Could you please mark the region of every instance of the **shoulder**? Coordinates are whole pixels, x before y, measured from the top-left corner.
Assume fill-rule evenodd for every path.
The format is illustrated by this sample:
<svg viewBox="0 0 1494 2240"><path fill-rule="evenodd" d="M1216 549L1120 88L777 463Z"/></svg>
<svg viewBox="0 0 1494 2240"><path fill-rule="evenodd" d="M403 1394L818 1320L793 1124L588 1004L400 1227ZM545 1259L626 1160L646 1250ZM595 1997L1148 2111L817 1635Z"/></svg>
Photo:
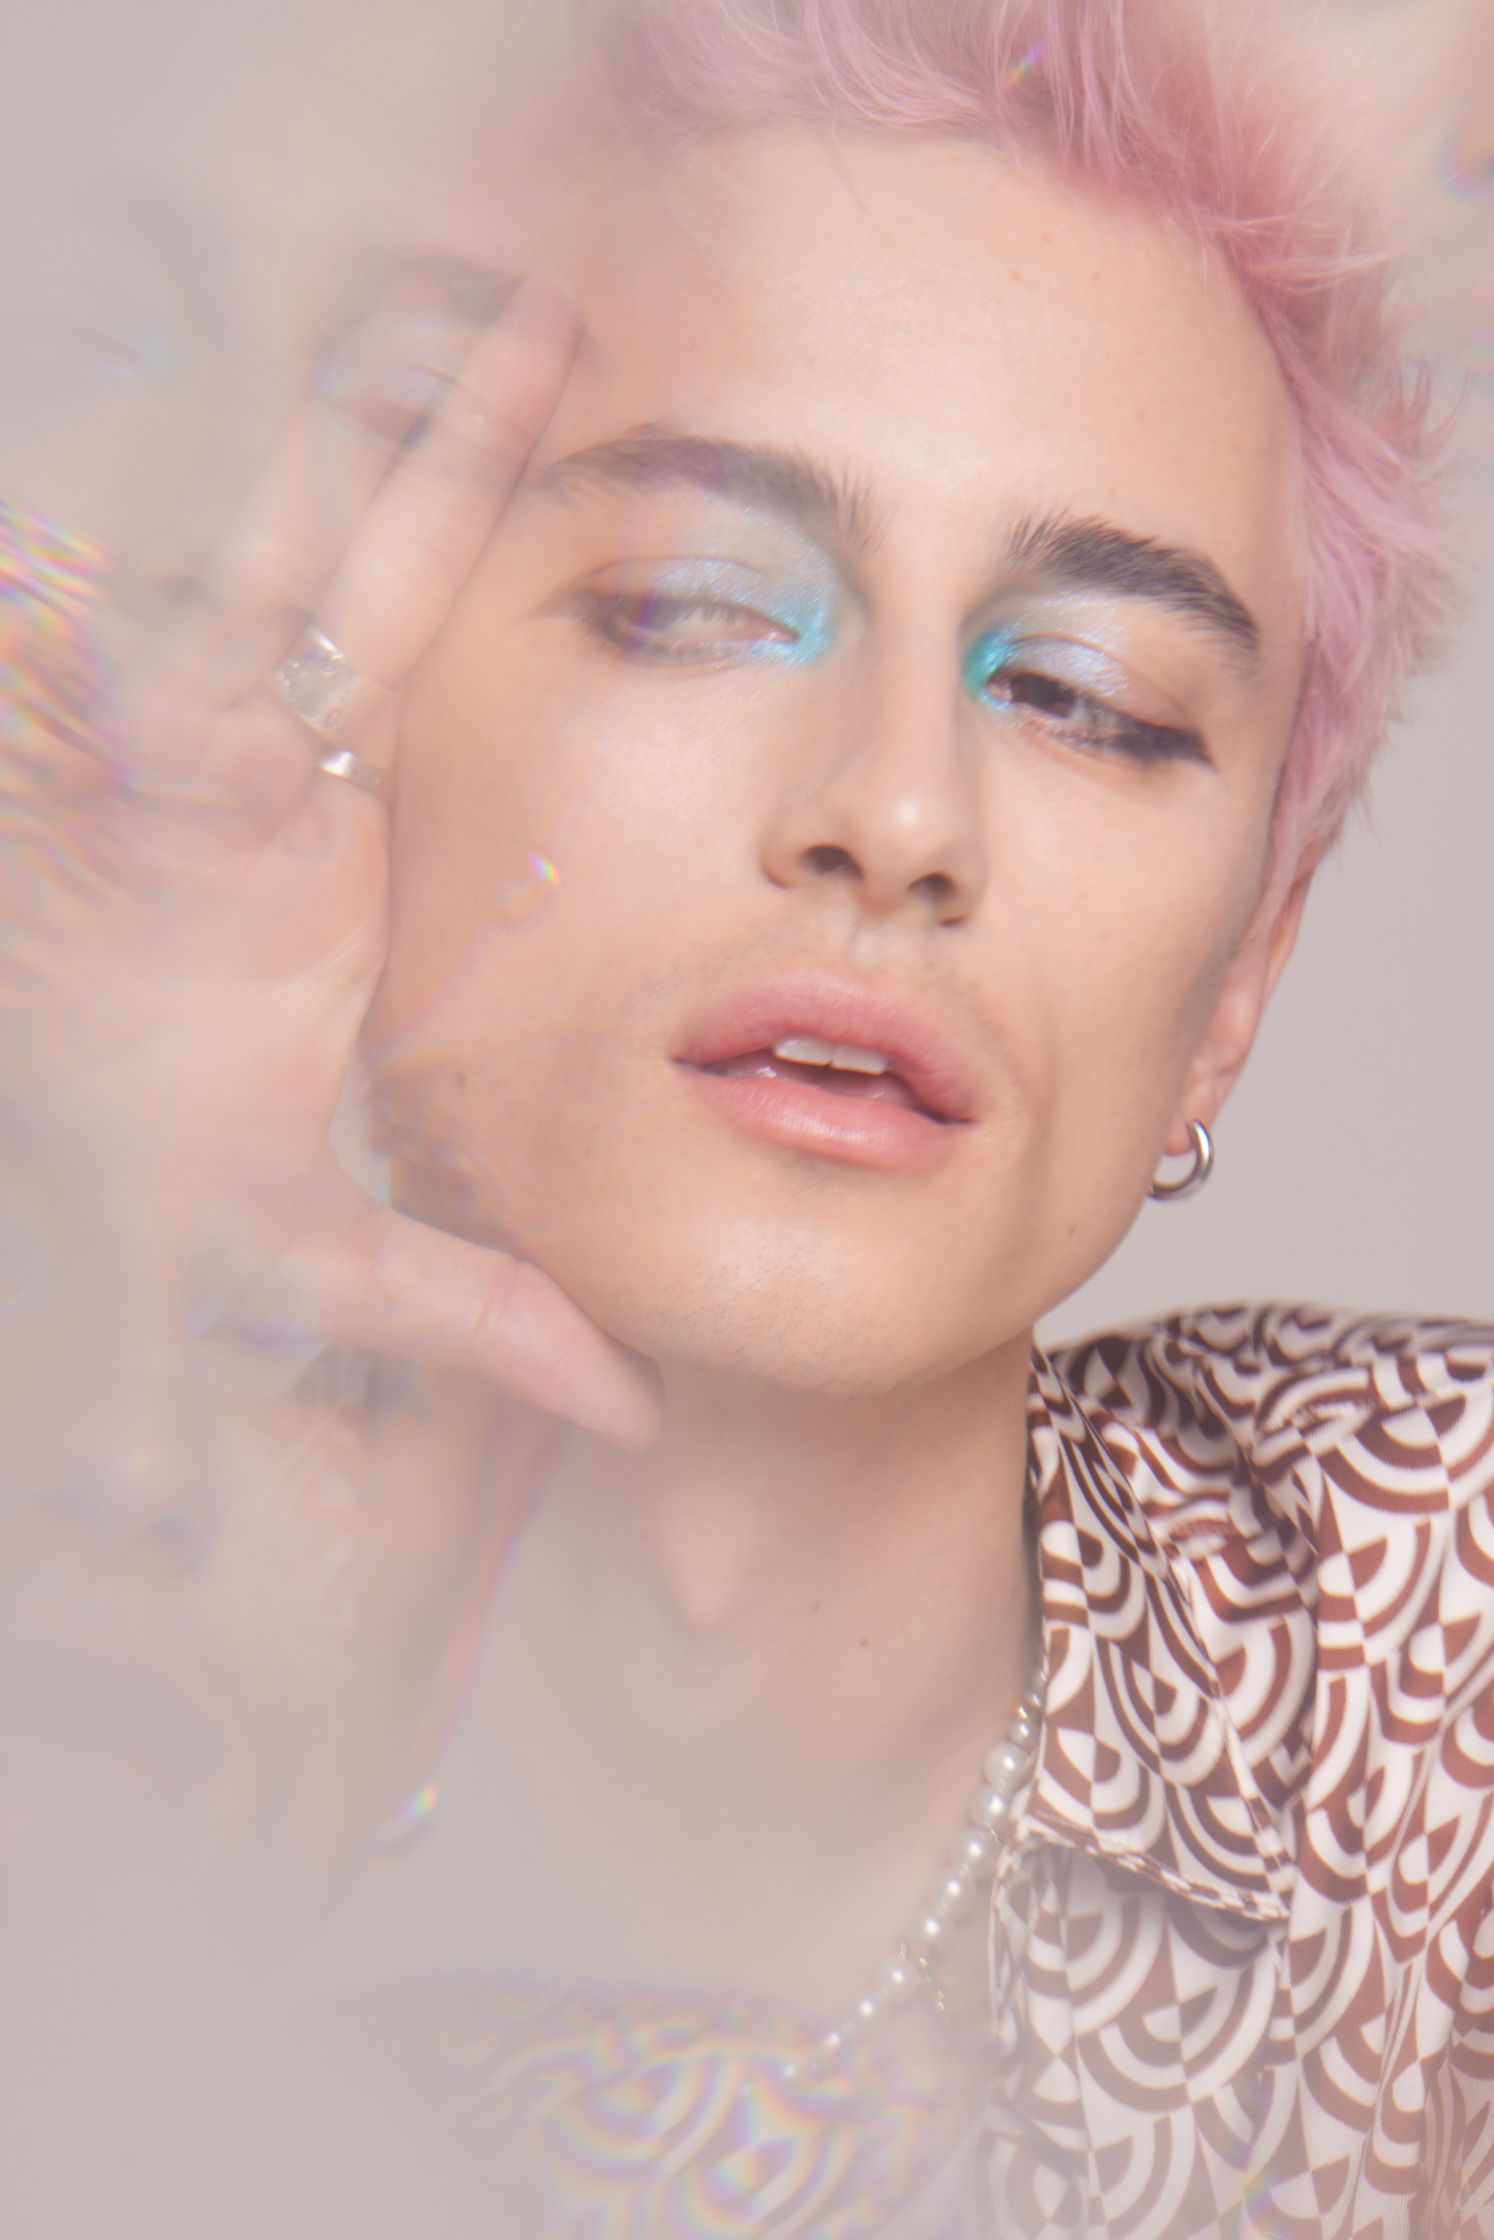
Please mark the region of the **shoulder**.
<svg viewBox="0 0 1494 2240"><path fill-rule="evenodd" d="M1158 1322L1100 1335L1054 1353L1051 1366L1080 1403L1150 1445L1171 1439L1230 1449L1263 1483L1283 1484L1309 1461L1330 1462L1352 1491L1359 1473L1365 1498L1435 1507L1479 1491L1494 1474L1494 1323L1397 1316L1360 1316L1310 1305L1270 1304L1196 1309Z"/></svg>
<svg viewBox="0 0 1494 2240"><path fill-rule="evenodd" d="M1054 1352L1053 1365L1071 1386L1088 1397L1123 1406L1143 1418L1196 1408L1254 1428L1262 1436L1295 1424L1305 1430L1370 1412L1393 1412L1408 1404L1490 1394L1494 1389L1494 1322L1386 1315L1364 1316L1321 1306L1271 1303L1195 1308L1161 1320L1095 1336Z"/></svg>
<svg viewBox="0 0 1494 2240"><path fill-rule="evenodd" d="M1149 1885L1163 1884L1179 1967L1197 1968L1216 1922L1261 1923L1258 1968L1224 1952L1218 1980L1257 1993L1296 2058L1279 2073L1313 2168L1361 2155L1368 2130L1391 2193L1432 2192L1488 2096L1494 1980L1494 1326L1426 1317L1358 1316L1299 1305L1206 1309L1066 1347L1038 1366L1036 1422L1053 1549L1059 1659L1037 1788L1043 1836L1065 1842L1063 1903L1084 1877L1131 1866L1133 1918ZM1098 1981L1086 1947L1084 1989Z"/></svg>
<svg viewBox="0 0 1494 2240"><path fill-rule="evenodd" d="M1434 1628L1444 1684L1449 1657L1464 1684L1494 1667L1494 1324L1403 1316L1360 1316L1312 1306L1274 1304L1194 1310L1157 1323L1097 1337L1054 1354L1052 1367L1106 1443L1125 1450L1130 1487L1159 1543L1189 1565L1265 1540L1280 1545L1314 1618L1319 1668L1422 1658Z"/></svg>

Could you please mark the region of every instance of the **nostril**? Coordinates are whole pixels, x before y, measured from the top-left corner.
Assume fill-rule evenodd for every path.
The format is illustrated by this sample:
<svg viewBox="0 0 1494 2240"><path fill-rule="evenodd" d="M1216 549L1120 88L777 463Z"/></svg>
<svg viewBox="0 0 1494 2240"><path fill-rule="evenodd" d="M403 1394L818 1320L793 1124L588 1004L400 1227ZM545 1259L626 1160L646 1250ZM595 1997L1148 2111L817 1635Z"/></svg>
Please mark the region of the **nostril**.
<svg viewBox="0 0 1494 2240"><path fill-rule="evenodd" d="M813 846L806 851L805 861L813 871L830 875L859 875L859 867L849 851L837 845L822 844Z"/></svg>

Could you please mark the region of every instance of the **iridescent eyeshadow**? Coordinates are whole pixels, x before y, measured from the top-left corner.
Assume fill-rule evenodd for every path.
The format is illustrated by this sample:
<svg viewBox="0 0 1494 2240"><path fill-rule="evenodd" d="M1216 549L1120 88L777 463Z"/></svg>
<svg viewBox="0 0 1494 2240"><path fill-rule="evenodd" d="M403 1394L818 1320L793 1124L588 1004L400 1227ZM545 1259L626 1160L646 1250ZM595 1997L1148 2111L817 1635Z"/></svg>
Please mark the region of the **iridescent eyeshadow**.
<svg viewBox="0 0 1494 2240"><path fill-rule="evenodd" d="M593 596L602 604L608 599L632 603L645 610L651 599L664 609L671 604L727 608L758 615L784 636L729 639L730 656L734 659L800 664L820 658L832 643L834 623L833 575L828 567L814 570L810 581L798 572L784 579L769 576L740 562L717 558L681 558L618 570L632 580L615 588L598 587Z"/></svg>
<svg viewBox="0 0 1494 2240"><path fill-rule="evenodd" d="M963 677L966 688L974 697L983 698L991 676L1010 660L1017 642L1007 630L992 627L973 641L965 656Z"/></svg>

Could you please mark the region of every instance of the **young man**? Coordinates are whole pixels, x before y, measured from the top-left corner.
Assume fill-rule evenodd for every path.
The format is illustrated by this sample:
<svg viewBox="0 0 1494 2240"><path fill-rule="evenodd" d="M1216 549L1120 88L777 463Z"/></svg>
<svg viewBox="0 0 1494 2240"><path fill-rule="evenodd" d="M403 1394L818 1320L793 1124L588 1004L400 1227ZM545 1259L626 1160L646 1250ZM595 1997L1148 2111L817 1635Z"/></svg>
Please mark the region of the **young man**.
<svg viewBox="0 0 1494 2240"><path fill-rule="evenodd" d="M1436 604L1421 430L1335 202L1304 187L1290 127L1244 77L1218 82L1195 32L1168 11L847 5L782 12L699 8L632 29L649 113L696 136L613 147L545 242L585 322L575 364L554 302L533 294L479 351L317 605L320 636L215 726L148 729L123 842L112 796L92 804L98 846L131 844L215 929L208 988L257 987L181 1119L183 1203L231 1137L272 1247L236 1306L240 1339L277 1311L384 1349L439 1353L416 1409L290 1404L339 1436L353 1590L342 1667L358 1720L319 1737L338 1792L318 1801L326 1863L440 1769L444 1817L365 1905L381 1963L482 1970L455 2017L542 2170L541 2229L668 2229L708 2199L750 2231L1473 2232L1491 2211L1486 2011L1494 1376L1489 1335L1272 1313L1197 1318L1044 1363L1032 1328L1115 1247L1169 1150L1197 1163L1290 950L1306 884ZM374 976L365 1037L410 1228L306 1177ZM194 1476L141 1467L132 1530L205 1533ZM402 685L387 956L376 914L392 722L365 682ZM593 1424L535 1445L471 1372ZM206 778L215 788L211 893L177 830ZM143 1073L141 1138L161 1127L163 1073ZM39 1027L33 1073L63 1075Z"/></svg>

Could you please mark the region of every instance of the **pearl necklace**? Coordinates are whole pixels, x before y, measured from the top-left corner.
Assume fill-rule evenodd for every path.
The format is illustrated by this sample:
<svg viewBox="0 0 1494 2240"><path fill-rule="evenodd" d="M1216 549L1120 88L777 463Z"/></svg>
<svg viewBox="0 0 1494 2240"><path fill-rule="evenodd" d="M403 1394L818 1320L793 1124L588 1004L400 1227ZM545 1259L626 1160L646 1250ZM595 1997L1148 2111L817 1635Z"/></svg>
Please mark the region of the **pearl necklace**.
<svg viewBox="0 0 1494 2240"><path fill-rule="evenodd" d="M971 1801L966 1822L942 1874L928 1894L917 1917L892 1956L883 1963L867 1990L821 2038L802 2067L811 2076L825 2076L862 2035L923 1996L942 2020L947 2014L947 1995L938 1973L951 1928L969 1914L980 1892L991 1880L1006 1842L1014 1799L1029 1777L1041 1729L1044 1698L1040 1675L1017 1704L1005 1738L991 1749L984 1760L982 1783Z"/></svg>
<svg viewBox="0 0 1494 2240"><path fill-rule="evenodd" d="M965 1823L941 1875L927 1895L918 1916L860 1998L821 2036L805 2061L787 2064L786 2074L826 2077L857 2040L895 2013L924 1997L941 2020L947 2019L948 2000L938 1972L952 1926L969 1915L982 1889L991 1882L1007 1839L1013 1803L1029 1777L1041 1730L1044 1702L1042 1665L1015 1708L1006 1735L985 1756L982 1782L971 1801ZM416 1791L373 1840L371 1855L385 1859L403 1851L428 1831L439 1809L439 1784L432 1778ZM1025 1488L1024 1513L1029 1550L1035 1534L1035 1507L1030 1467Z"/></svg>
<svg viewBox="0 0 1494 2240"><path fill-rule="evenodd" d="M947 1997L938 1973L950 1929L969 1914L983 1887L991 1881L1006 1841L1014 1799L1028 1779L1041 1730L1044 1692L1039 1678L1019 1701L1005 1736L985 1757L982 1783L971 1800L966 1821L943 1872L930 1890L918 1915L890 1958L884 1961L862 1996L821 2036L805 2062L787 2064L787 2073L824 2077L864 2034L923 1996L942 2020L947 2014ZM404 1850L432 1825L439 1803L439 1786L432 1780L415 1793L375 1841L373 1854L384 1859Z"/></svg>

